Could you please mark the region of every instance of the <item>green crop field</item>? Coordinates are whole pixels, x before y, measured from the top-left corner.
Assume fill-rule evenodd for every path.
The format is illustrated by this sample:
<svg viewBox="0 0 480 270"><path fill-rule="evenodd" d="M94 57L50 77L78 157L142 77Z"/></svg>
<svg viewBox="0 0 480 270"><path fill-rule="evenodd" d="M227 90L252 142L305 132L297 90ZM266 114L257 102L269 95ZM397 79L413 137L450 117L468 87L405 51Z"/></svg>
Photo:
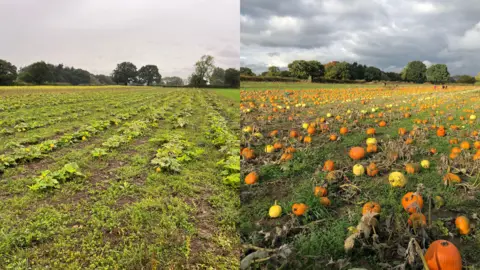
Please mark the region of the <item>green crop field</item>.
<svg viewBox="0 0 480 270"><path fill-rule="evenodd" d="M0 88L0 263L1 269L176 269L179 267L238 269L239 239L236 229L240 201L237 194L239 179L239 125L238 102L232 93L222 95L210 90L170 89L150 87L4 87Z"/></svg>

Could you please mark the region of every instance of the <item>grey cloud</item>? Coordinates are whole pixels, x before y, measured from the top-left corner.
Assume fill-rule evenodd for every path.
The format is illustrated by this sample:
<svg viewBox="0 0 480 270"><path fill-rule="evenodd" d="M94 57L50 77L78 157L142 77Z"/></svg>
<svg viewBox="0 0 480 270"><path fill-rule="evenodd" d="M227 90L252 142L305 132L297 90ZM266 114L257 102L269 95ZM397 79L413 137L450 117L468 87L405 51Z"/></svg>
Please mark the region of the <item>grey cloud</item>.
<svg viewBox="0 0 480 270"><path fill-rule="evenodd" d="M241 13L241 53L244 58L244 64L250 67L255 67L256 72L264 71L263 66L276 65L285 66L291 61L297 59L315 59L325 62L334 60L356 62L377 66L385 70L399 70L411 60L428 61L432 63L447 63L452 74L476 74L480 69L480 7L477 0L444 0L434 1L408 0L404 1L388 0L349 0L345 1L327 0L288 0L284 1L268 0L242 0Z"/></svg>
<svg viewBox="0 0 480 270"><path fill-rule="evenodd" d="M193 65L203 54L210 53L217 59L216 63L224 68L239 66L240 6L238 0L183 0L173 1L139 0L135 1L125 0L52 0L46 1L24 0L0 0L0 34L2 38L0 45L0 58L11 62L18 67L27 65L35 61L42 60L56 64L60 63L85 69L95 73L109 74L120 61L130 61L139 67L146 64L156 64L164 76L176 76L187 77L193 70Z"/></svg>

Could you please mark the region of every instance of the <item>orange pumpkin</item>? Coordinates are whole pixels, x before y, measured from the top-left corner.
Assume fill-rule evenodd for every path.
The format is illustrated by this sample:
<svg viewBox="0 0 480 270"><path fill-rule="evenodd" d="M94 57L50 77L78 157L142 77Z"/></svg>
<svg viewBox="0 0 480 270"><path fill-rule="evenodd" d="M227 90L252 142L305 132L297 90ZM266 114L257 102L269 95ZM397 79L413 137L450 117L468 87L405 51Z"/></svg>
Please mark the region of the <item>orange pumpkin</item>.
<svg viewBox="0 0 480 270"><path fill-rule="evenodd" d="M438 128L436 134L437 132L437 136L442 137L444 137L446 134L445 129L441 128Z"/></svg>
<svg viewBox="0 0 480 270"><path fill-rule="evenodd" d="M381 127L385 127L386 126L386 122L384 121L380 121L379 126Z"/></svg>
<svg viewBox="0 0 480 270"><path fill-rule="evenodd" d="M298 132L295 130L291 130L289 134L290 138L295 138L299 136Z"/></svg>
<svg viewBox="0 0 480 270"><path fill-rule="evenodd" d="M431 148L430 151L431 154L436 154L437 152L436 148Z"/></svg>
<svg viewBox="0 0 480 270"><path fill-rule="evenodd" d="M329 160L325 161L323 168L323 171L333 171L334 169L334 162L332 160Z"/></svg>
<svg viewBox="0 0 480 270"><path fill-rule="evenodd" d="M311 125L310 125L307 130L307 132L309 135L313 135L315 132L315 127Z"/></svg>
<svg viewBox="0 0 480 270"><path fill-rule="evenodd" d="M427 263L428 268L431 270L462 270L462 261L461 256L459 251L454 244L446 240L437 240L431 243L424 256Z"/></svg>
<svg viewBox="0 0 480 270"><path fill-rule="evenodd" d="M242 151L242 156L247 160L249 160L255 158L255 153L253 149L248 148L244 148Z"/></svg>
<svg viewBox="0 0 480 270"><path fill-rule="evenodd" d="M365 203L362 209L362 215L364 215L368 213L380 213L381 209L381 206L376 202L369 202Z"/></svg>
<svg viewBox="0 0 480 270"><path fill-rule="evenodd" d="M340 134L343 135L347 134L348 132L348 128L347 127L344 127L340 128Z"/></svg>
<svg viewBox="0 0 480 270"><path fill-rule="evenodd" d="M405 128L399 128L398 130L398 134L401 135L405 135L407 132Z"/></svg>
<svg viewBox="0 0 480 270"><path fill-rule="evenodd" d="M366 132L368 136L369 135L375 135L376 131L375 128L368 128Z"/></svg>
<svg viewBox="0 0 480 270"><path fill-rule="evenodd" d="M367 171L367 175L373 177L377 175L379 171L379 170L376 165L376 164L372 162L373 163L370 163L366 170Z"/></svg>
<svg viewBox="0 0 480 270"><path fill-rule="evenodd" d="M456 218L455 223L457 229L460 234L465 235L469 233L470 231L470 222L468 218L464 216L460 216Z"/></svg>
<svg viewBox="0 0 480 270"><path fill-rule="evenodd" d="M451 151L451 153L460 154L462 151L462 149L458 147L453 147Z"/></svg>
<svg viewBox="0 0 480 270"><path fill-rule="evenodd" d="M423 199L421 195L413 192L408 192L403 196L402 201L402 205L404 209L408 212L412 214L417 212L423 208Z"/></svg>
<svg viewBox="0 0 480 270"><path fill-rule="evenodd" d="M378 149L376 144L369 144L371 145L367 145L367 152L370 153L376 153Z"/></svg>
<svg viewBox="0 0 480 270"><path fill-rule="evenodd" d="M470 148L470 143L466 141L462 141L464 142L461 142L460 147L465 150L469 150Z"/></svg>
<svg viewBox="0 0 480 270"><path fill-rule="evenodd" d="M303 138L303 142L308 144L312 142L312 138L310 136L306 136Z"/></svg>
<svg viewBox="0 0 480 270"><path fill-rule="evenodd" d="M278 132L278 130L275 130L271 131L269 135L270 137L274 137L277 136Z"/></svg>
<svg viewBox="0 0 480 270"><path fill-rule="evenodd" d="M419 228L425 226L426 226L426 217L421 213L415 213L411 214L408 220L408 225L415 228Z"/></svg>
<svg viewBox="0 0 480 270"><path fill-rule="evenodd" d="M458 144L458 139L454 138L453 138L449 140L449 143L452 144Z"/></svg>
<svg viewBox="0 0 480 270"><path fill-rule="evenodd" d="M417 164L411 163L407 163L409 164L406 164L405 168L407 173L409 174L413 174L418 172L420 168L421 167Z"/></svg>
<svg viewBox="0 0 480 270"><path fill-rule="evenodd" d="M302 203L296 203L292 205L292 212L297 216L301 216L305 214L308 208L308 206L306 204Z"/></svg>
<svg viewBox="0 0 480 270"><path fill-rule="evenodd" d="M327 189L324 187L320 186L316 186L314 189L314 195L318 197L323 197L327 195Z"/></svg>
<svg viewBox="0 0 480 270"><path fill-rule="evenodd" d="M365 152L364 148L360 147L352 147L349 152L349 156L354 160L359 160L365 157Z"/></svg>
<svg viewBox="0 0 480 270"><path fill-rule="evenodd" d="M331 205L331 201L326 197L320 197L319 200L320 204L324 206L328 206Z"/></svg>
<svg viewBox="0 0 480 270"><path fill-rule="evenodd" d="M286 152L282 154L280 160L281 161L288 161L292 159L293 159L293 155L292 153L288 153Z"/></svg>
<svg viewBox="0 0 480 270"><path fill-rule="evenodd" d="M330 141L334 141L337 140L337 136L335 134L331 134L329 137Z"/></svg>
<svg viewBox="0 0 480 270"><path fill-rule="evenodd" d="M474 147L477 149L480 149L480 141L475 141L474 143Z"/></svg>
<svg viewBox="0 0 480 270"><path fill-rule="evenodd" d="M257 182L258 178L259 178L257 173L255 172L250 172L245 178L245 184L250 185L255 184Z"/></svg>
<svg viewBox="0 0 480 270"><path fill-rule="evenodd" d="M279 150L283 148L283 147L282 143L278 142L275 142L273 146L275 150Z"/></svg>

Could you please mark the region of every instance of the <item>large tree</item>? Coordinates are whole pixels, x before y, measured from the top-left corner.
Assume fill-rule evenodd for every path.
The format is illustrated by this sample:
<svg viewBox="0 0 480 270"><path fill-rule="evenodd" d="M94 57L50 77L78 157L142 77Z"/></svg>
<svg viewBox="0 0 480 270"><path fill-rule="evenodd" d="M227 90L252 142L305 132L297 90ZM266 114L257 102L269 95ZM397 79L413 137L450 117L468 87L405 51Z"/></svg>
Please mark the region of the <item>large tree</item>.
<svg viewBox="0 0 480 270"><path fill-rule="evenodd" d="M468 75L461 75L457 77L456 81L457 83L472 84L476 82L475 77Z"/></svg>
<svg viewBox="0 0 480 270"><path fill-rule="evenodd" d="M130 83L135 82L137 75L137 69L135 65L133 63L129 62L123 62L118 64L116 68L113 72L112 77L113 81L117 84L121 84L128 85L128 83Z"/></svg>
<svg viewBox="0 0 480 270"><path fill-rule="evenodd" d="M400 73L392 72L386 72L386 74L389 78L390 81L401 81L402 79Z"/></svg>
<svg viewBox="0 0 480 270"><path fill-rule="evenodd" d="M174 76L172 77L164 77L162 80L162 84L169 86L183 86L184 84L183 80L179 77Z"/></svg>
<svg viewBox="0 0 480 270"><path fill-rule="evenodd" d="M99 75L95 75L95 76L99 82L100 84L105 85L113 85L114 83L114 82L111 77L106 75L100 74Z"/></svg>
<svg viewBox="0 0 480 270"><path fill-rule="evenodd" d="M225 81L225 70L219 67L215 67L212 73L210 80L210 84L213 85L224 85Z"/></svg>
<svg viewBox="0 0 480 270"><path fill-rule="evenodd" d="M367 81L378 81L382 79L382 71L376 67L370 66L366 68L364 74L364 79Z"/></svg>
<svg viewBox="0 0 480 270"><path fill-rule="evenodd" d="M234 87L238 88L240 85L240 74L239 70L232 68L228 68L230 69L225 70L225 85L229 86L230 87Z"/></svg>
<svg viewBox="0 0 480 270"><path fill-rule="evenodd" d="M256 76L256 75L250 68L246 67L240 67L240 73L241 75L250 76Z"/></svg>
<svg viewBox="0 0 480 270"><path fill-rule="evenodd" d="M366 65L362 65L357 63L358 62L354 62L350 67L350 72L353 80L361 80L365 79L364 74L365 76L365 69L367 68Z"/></svg>
<svg viewBox="0 0 480 270"><path fill-rule="evenodd" d="M188 79L188 84L195 87L201 87L206 85L207 83L207 82L204 77L195 73L193 73Z"/></svg>
<svg viewBox="0 0 480 270"><path fill-rule="evenodd" d="M0 85L12 85L14 82L17 76L17 69L14 65L9 62L0 59Z"/></svg>
<svg viewBox="0 0 480 270"><path fill-rule="evenodd" d="M450 76L447 66L444 64L434 64L429 67L426 71L426 80L433 83L447 83Z"/></svg>
<svg viewBox="0 0 480 270"><path fill-rule="evenodd" d="M209 55L203 55L200 60L195 63L195 73L196 77L199 77L203 79L201 80L206 80L210 83L211 77L211 76L215 67L214 62L214 57Z"/></svg>
<svg viewBox="0 0 480 270"><path fill-rule="evenodd" d="M47 64L43 61L39 61L41 62L36 62L26 67L22 68L19 75L19 79L25 82L30 83L39 84L44 84L47 82L52 82L54 81L54 77L51 70Z"/></svg>
<svg viewBox="0 0 480 270"><path fill-rule="evenodd" d="M329 79L344 80L350 80L352 77L350 73L350 64L344 61L344 62L337 63L329 65L327 63L326 67L327 66L325 73L325 78Z"/></svg>
<svg viewBox="0 0 480 270"><path fill-rule="evenodd" d="M161 79L161 75L160 74L157 66L155 65L145 65L138 70L138 76L140 83L145 84L145 83L150 86L154 83L160 83Z"/></svg>
<svg viewBox="0 0 480 270"><path fill-rule="evenodd" d="M267 76L280 76L280 72L281 72L279 67L274 66L270 66L268 67Z"/></svg>
<svg viewBox="0 0 480 270"><path fill-rule="evenodd" d="M403 70L401 74L403 80L412 82L421 83L425 82L426 78L426 68L425 64L420 61L412 61L407 64L407 65Z"/></svg>
<svg viewBox="0 0 480 270"><path fill-rule="evenodd" d="M310 77L315 78L321 77L324 75L325 69L323 65L318 61L314 60L309 61L301 60L296 60L289 64L288 63L288 67L291 75L298 78L302 79L306 79Z"/></svg>

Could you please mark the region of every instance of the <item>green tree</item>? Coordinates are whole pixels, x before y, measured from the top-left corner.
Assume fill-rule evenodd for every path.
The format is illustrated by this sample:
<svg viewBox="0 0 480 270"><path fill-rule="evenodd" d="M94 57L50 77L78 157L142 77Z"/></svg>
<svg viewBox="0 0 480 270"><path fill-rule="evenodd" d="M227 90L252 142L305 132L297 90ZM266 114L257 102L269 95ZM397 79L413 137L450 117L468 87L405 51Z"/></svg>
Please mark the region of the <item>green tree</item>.
<svg viewBox="0 0 480 270"><path fill-rule="evenodd" d="M280 76L280 68L275 66L270 66L269 68L268 66L267 76Z"/></svg>
<svg viewBox="0 0 480 270"><path fill-rule="evenodd" d="M367 68L366 65L362 65L357 63L358 62L354 62L350 67L351 69L350 74L351 72L352 79L357 80L361 80L365 79L365 69Z"/></svg>
<svg viewBox="0 0 480 270"><path fill-rule="evenodd" d="M196 87L201 87L206 85L207 83L207 82L204 77L195 73L194 73L188 78L189 85Z"/></svg>
<svg viewBox="0 0 480 270"><path fill-rule="evenodd" d="M153 84L154 83L158 84L161 80L161 76L159 72L158 67L155 65L145 65L138 70L138 76L140 83L145 84L145 83L149 86Z"/></svg>
<svg viewBox="0 0 480 270"><path fill-rule="evenodd" d="M297 78L302 79L306 79L310 77L315 78L321 77L324 75L325 69L323 65L318 61L314 60L309 61L301 60L296 60L289 64L288 63L288 67L291 74L292 75Z"/></svg>
<svg viewBox="0 0 480 270"><path fill-rule="evenodd" d="M350 64L344 61L344 62L337 63L330 65L328 65L325 71L325 78L329 79L344 80L348 80L352 78L351 74L350 73Z"/></svg>
<svg viewBox="0 0 480 270"><path fill-rule="evenodd" d="M292 75L290 71L288 70L282 70L280 73L280 77L292 77Z"/></svg>
<svg viewBox="0 0 480 270"><path fill-rule="evenodd" d="M241 75L250 76L256 76L256 75L250 68L246 67L241 67L240 69L240 73Z"/></svg>
<svg viewBox="0 0 480 270"><path fill-rule="evenodd" d="M211 76L210 83L212 85L224 85L225 81L225 70L219 67L215 67L213 71Z"/></svg>
<svg viewBox="0 0 480 270"><path fill-rule="evenodd" d="M460 75L456 80L457 83L471 84L475 83L476 80L475 77L468 75Z"/></svg>
<svg viewBox="0 0 480 270"><path fill-rule="evenodd" d="M17 69L14 65L9 62L0 59L0 85L13 85L14 82L17 76Z"/></svg>
<svg viewBox="0 0 480 270"><path fill-rule="evenodd" d="M230 68L225 71L225 85L232 87L238 88L240 85L240 74L239 70L232 68Z"/></svg>
<svg viewBox="0 0 480 270"><path fill-rule="evenodd" d="M172 77L166 77L162 79L162 84L169 86L183 86L184 84L183 80L179 77L174 76Z"/></svg>
<svg viewBox="0 0 480 270"><path fill-rule="evenodd" d="M195 79L198 83L199 82L198 77L202 77L202 80L206 80L211 81L211 76L215 67L214 64L214 57L209 55L203 55L200 60L195 63L195 76L196 74Z"/></svg>
<svg viewBox="0 0 480 270"><path fill-rule="evenodd" d="M112 80L117 84L121 84L128 85L128 83L130 83L135 82L137 75L137 69L135 65L133 63L129 62L123 62L118 64L112 75Z"/></svg>
<svg viewBox="0 0 480 270"><path fill-rule="evenodd" d="M100 84L105 85L113 85L114 83L114 82L111 77L106 75L100 74L99 75L95 75L95 76L99 82Z"/></svg>
<svg viewBox="0 0 480 270"><path fill-rule="evenodd" d="M366 68L364 74L364 79L367 81L378 81L382 79L382 71L376 67L370 66Z"/></svg>
<svg viewBox="0 0 480 270"><path fill-rule="evenodd" d="M44 61L39 61L41 62L36 62L24 68L20 71L19 78L21 80L28 83L32 83L40 85L45 83L54 81L54 78L52 73L49 67Z"/></svg>
<svg viewBox="0 0 480 270"><path fill-rule="evenodd" d="M447 66L444 64L434 64L429 67L426 71L426 80L433 83L443 83L448 82L448 80L450 76Z"/></svg>
<svg viewBox="0 0 480 270"><path fill-rule="evenodd" d="M390 81L402 81L402 79L400 73L392 72L386 72L386 74L389 78Z"/></svg>
<svg viewBox="0 0 480 270"><path fill-rule="evenodd" d="M475 77L476 81L480 82L480 71Z"/></svg>
<svg viewBox="0 0 480 270"><path fill-rule="evenodd" d="M402 71L402 78L403 80L412 82L421 83L425 82L426 78L426 68L425 64L420 61L412 61L407 64L407 65Z"/></svg>

